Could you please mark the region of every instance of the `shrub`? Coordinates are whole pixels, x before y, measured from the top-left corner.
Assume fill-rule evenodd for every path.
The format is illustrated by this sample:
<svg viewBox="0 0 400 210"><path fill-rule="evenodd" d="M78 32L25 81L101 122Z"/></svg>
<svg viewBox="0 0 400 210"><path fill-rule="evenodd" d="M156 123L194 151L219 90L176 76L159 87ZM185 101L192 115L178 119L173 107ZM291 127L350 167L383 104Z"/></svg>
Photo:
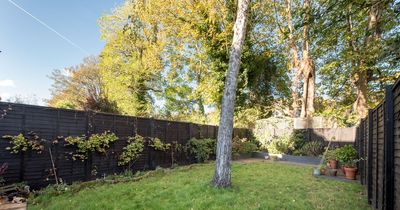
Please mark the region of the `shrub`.
<svg viewBox="0 0 400 210"><path fill-rule="evenodd" d="M194 156L196 160L196 162L201 163L207 161L210 157L211 155L215 154L216 141L213 139L197 139L193 138L191 139L190 139L186 146L187 153Z"/></svg>
<svg viewBox="0 0 400 210"><path fill-rule="evenodd" d="M301 155L314 156L316 156L321 155L324 151L324 146L322 142L318 141L312 141L304 144L301 149L297 150L297 153Z"/></svg>
<svg viewBox="0 0 400 210"><path fill-rule="evenodd" d="M131 166L132 162L136 160L139 157L143 150L144 146L144 139L142 136L138 135L137 135L133 137L129 137L127 141L128 143L128 145L123 148L123 151L119 158L120 160L118 163L118 165L125 165L129 164L129 169Z"/></svg>
<svg viewBox="0 0 400 210"><path fill-rule="evenodd" d="M251 152L255 151L259 148L258 147L254 142L250 141L246 138L241 139L236 137L232 139L232 154L248 153Z"/></svg>
<svg viewBox="0 0 400 210"><path fill-rule="evenodd" d="M20 134L16 136L7 135L3 136L3 138L8 139L10 142L12 146L5 149L10 151L10 153L17 154L20 152L24 152L30 150L34 150L38 152L36 153L41 153L44 149L43 145L41 144L43 140L39 138L40 137L33 132L29 132L26 138L23 134Z"/></svg>
<svg viewBox="0 0 400 210"><path fill-rule="evenodd" d="M163 143L159 138L151 138L149 142L149 146L155 149L156 150L163 151L167 151L169 148L170 150L171 144L167 143Z"/></svg>
<svg viewBox="0 0 400 210"><path fill-rule="evenodd" d="M351 145L345 145L345 146L338 148L336 152L337 158L340 161L346 166L350 167L354 167L356 161L357 155L358 154L354 147Z"/></svg>
<svg viewBox="0 0 400 210"><path fill-rule="evenodd" d="M294 143L290 135L286 135L276 138L274 138L271 143L267 146L268 152L273 154L277 154L281 153L286 154L290 154L294 149Z"/></svg>
<svg viewBox="0 0 400 210"><path fill-rule="evenodd" d="M336 156L337 149L331 149L327 151L325 157L326 160L337 160L337 154Z"/></svg>
<svg viewBox="0 0 400 210"><path fill-rule="evenodd" d="M304 139L304 134L305 130L293 130L293 131L290 136L290 138L293 143L293 150L295 151L301 149L306 143Z"/></svg>
<svg viewBox="0 0 400 210"><path fill-rule="evenodd" d="M85 136L70 136L65 138L66 143L65 146L73 145L77 147L77 149L75 153L74 153L72 157L74 160L79 159L83 160L88 158L87 157L89 152L93 152L96 151L100 153L104 153L107 151L105 150L109 148L110 143L114 142L118 140L118 137L113 133L107 131L101 134L92 134L87 141Z"/></svg>

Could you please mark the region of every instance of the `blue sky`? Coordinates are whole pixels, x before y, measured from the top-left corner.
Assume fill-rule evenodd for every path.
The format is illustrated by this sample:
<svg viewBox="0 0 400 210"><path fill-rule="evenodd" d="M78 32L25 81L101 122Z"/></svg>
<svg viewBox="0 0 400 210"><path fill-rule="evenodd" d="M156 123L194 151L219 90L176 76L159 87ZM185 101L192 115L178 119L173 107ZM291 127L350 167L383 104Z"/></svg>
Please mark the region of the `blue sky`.
<svg viewBox="0 0 400 210"><path fill-rule="evenodd" d="M82 60L87 55L80 50L61 38L10 3L8 0L0 0L0 51L0 95L3 100L18 95L24 98L37 98L38 104L46 104L42 101L50 97L50 89L52 82L47 76L51 73L53 69L60 69L79 64ZM99 26L97 22L99 17L105 13L109 13L117 6L123 2L122 0L32 0L12 0L33 15L53 28L61 34L77 44L91 55L97 55L102 50L104 43L100 38Z"/></svg>

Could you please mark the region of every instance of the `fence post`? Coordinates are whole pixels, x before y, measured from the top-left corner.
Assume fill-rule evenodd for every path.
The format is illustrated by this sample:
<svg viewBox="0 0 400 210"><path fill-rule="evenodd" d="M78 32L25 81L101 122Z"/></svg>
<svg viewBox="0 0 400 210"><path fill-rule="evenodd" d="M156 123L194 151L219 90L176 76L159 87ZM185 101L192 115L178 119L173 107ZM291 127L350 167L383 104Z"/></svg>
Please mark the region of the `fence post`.
<svg viewBox="0 0 400 210"><path fill-rule="evenodd" d="M154 166L153 165L153 158L152 149L150 149L149 145L149 141L147 141L146 145L148 153L148 167L151 168L156 167ZM150 123L150 134L151 138L154 138L155 136L155 122L154 118L151 118Z"/></svg>
<svg viewBox="0 0 400 210"><path fill-rule="evenodd" d="M87 111L86 114L86 140L88 140L88 139L92 133L92 132L93 124L92 126L93 120L93 115L92 115L91 111ZM92 154L90 151L88 154L88 158L85 162L85 178L86 180L90 180L92 172L91 170L92 168Z"/></svg>
<svg viewBox="0 0 400 210"><path fill-rule="evenodd" d="M389 85L385 87L385 114L384 118L385 140L384 148L385 154L385 196L386 194L384 203L386 204L386 210L393 210L394 206L394 148L394 124L393 120L394 114L394 110L392 86Z"/></svg>
<svg viewBox="0 0 400 210"><path fill-rule="evenodd" d="M22 182L24 181L25 167L25 163L24 159L25 157L25 153L26 152L22 151L20 153L20 160L19 181ZM26 106L22 104L23 108L22 121L21 128L23 136L26 136Z"/></svg>
<svg viewBox="0 0 400 210"><path fill-rule="evenodd" d="M368 199L368 203L371 204L372 204L372 156L373 152L372 149L373 131L373 121L372 110L368 110L368 144L367 163L368 161L367 182Z"/></svg>

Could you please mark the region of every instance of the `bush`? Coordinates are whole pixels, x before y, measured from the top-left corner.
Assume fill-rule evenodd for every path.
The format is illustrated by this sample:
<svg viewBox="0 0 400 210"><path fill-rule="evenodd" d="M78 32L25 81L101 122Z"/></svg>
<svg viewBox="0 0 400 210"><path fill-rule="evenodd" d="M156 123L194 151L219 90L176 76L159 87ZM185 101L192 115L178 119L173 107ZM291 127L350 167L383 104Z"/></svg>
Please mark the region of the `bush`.
<svg viewBox="0 0 400 210"><path fill-rule="evenodd" d="M321 155L324 151L324 146L322 142L318 141L312 141L304 144L301 149L295 151L294 153L298 155L316 156Z"/></svg>
<svg viewBox="0 0 400 210"><path fill-rule="evenodd" d="M141 154L144 148L144 139L142 136L138 135L137 135L133 137L129 137L127 141L128 145L123 148L123 151L119 159L118 165L129 165L128 168L132 168L131 167L132 162L136 160Z"/></svg>
<svg viewBox="0 0 400 210"><path fill-rule="evenodd" d="M232 139L232 154L233 154L247 153L255 151L259 148L257 144L252 141L251 141L246 138L241 139L236 137Z"/></svg>
<svg viewBox="0 0 400 210"><path fill-rule="evenodd" d="M345 145L345 146L338 148L336 152L337 158L340 162L341 162L346 166L350 166L348 167L354 166L355 162L356 159L358 154L354 147L351 145Z"/></svg>
<svg viewBox="0 0 400 210"><path fill-rule="evenodd" d="M290 135L286 135L279 137L272 140L272 142L268 145L267 146L268 152L274 154L281 154L279 153L286 154L290 154L294 149L294 144L293 140Z"/></svg>
<svg viewBox="0 0 400 210"><path fill-rule="evenodd" d="M293 131L290 136L291 140L293 143L294 151L301 149L306 143L305 139L304 141L305 130L293 130Z"/></svg>
<svg viewBox="0 0 400 210"><path fill-rule="evenodd" d="M292 130L294 131L290 134L285 135L275 138L267 145L267 149L269 153L278 153L289 154L302 155L302 153L301 149L306 143L304 139L304 130Z"/></svg>
<svg viewBox="0 0 400 210"><path fill-rule="evenodd" d="M215 154L216 148L216 141L213 139L197 139L194 138L190 139L186 146L186 150L188 155L193 155L198 163L201 163L207 161L210 157L210 156Z"/></svg>
<svg viewBox="0 0 400 210"><path fill-rule="evenodd" d="M332 150L328 150L325 156L325 159L328 160L337 160L337 154L336 156L337 149L330 149Z"/></svg>

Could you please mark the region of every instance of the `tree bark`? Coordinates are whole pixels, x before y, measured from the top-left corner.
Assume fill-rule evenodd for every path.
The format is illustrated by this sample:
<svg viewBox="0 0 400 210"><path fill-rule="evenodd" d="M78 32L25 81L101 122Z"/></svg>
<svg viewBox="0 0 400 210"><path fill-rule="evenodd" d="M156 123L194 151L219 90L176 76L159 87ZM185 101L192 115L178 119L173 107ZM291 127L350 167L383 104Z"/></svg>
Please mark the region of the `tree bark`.
<svg viewBox="0 0 400 210"><path fill-rule="evenodd" d="M353 76L353 82L357 89L357 94L356 99L354 103L353 108L356 114L356 118L360 119L364 118L367 114L368 110L368 84L369 80L368 75L370 70L368 65L365 59L365 56L361 57L361 58L359 67L355 69ZM376 48L380 38L380 29L379 27L380 19L384 5L384 1L379 1L381 2L374 3L370 8L368 16L368 25L365 38L364 45L365 51L373 51L374 46Z"/></svg>
<svg viewBox="0 0 400 210"><path fill-rule="evenodd" d="M288 27L288 41L291 60L290 68L294 75L293 76L291 82L291 93L293 102L292 103L292 117L297 117L297 113L299 106L299 98L297 90L298 90L299 81L301 76L301 72L299 68L299 64L298 51L295 38L294 37L293 32L294 34L293 20L291 12L291 0L286 0L286 20Z"/></svg>
<svg viewBox="0 0 400 210"><path fill-rule="evenodd" d="M218 132L218 140L217 144L215 173L212 181L213 187L221 187L223 188L231 186L231 167L230 163L231 159L231 154L233 126L234 109L236 94L238 71L239 73L241 55L245 38L247 18L250 0L238 0L238 7L237 16L234 27L234 32L232 44L230 52L229 64L225 84L220 117L220 122Z"/></svg>
<svg viewBox="0 0 400 210"><path fill-rule="evenodd" d="M304 80L303 93L303 97L301 113L301 117L312 117L314 113L314 109L315 87L315 67L314 60L310 57L309 52L309 35L311 16L311 5L310 0L304 0L303 7L305 14L303 21L304 21L303 32L303 40L302 57L302 61L300 65L300 68L303 75Z"/></svg>

